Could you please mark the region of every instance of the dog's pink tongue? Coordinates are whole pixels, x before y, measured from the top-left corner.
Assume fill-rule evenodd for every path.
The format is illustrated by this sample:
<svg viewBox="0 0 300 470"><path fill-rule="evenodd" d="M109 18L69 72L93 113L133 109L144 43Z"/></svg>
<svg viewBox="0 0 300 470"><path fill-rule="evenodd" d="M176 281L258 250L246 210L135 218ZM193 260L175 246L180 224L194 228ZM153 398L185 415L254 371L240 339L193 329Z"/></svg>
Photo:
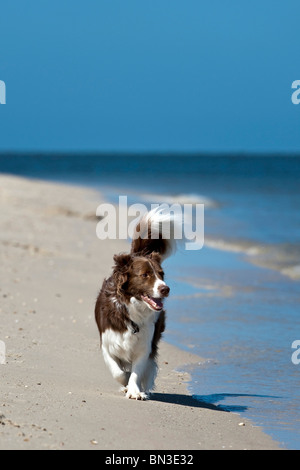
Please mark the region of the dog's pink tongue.
<svg viewBox="0 0 300 470"><path fill-rule="evenodd" d="M163 307L163 305L160 299L159 298L155 298L151 297L150 299L151 305L152 303L153 308L158 309L162 309Z"/></svg>
<svg viewBox="0 0 300 470"><path fill-rule="evenodd" d="M161 300L161 299L148 296L149 295L144 295L146 296L142 296L142 299L155 310L159 311L163 309L163 304Z"/></svg>

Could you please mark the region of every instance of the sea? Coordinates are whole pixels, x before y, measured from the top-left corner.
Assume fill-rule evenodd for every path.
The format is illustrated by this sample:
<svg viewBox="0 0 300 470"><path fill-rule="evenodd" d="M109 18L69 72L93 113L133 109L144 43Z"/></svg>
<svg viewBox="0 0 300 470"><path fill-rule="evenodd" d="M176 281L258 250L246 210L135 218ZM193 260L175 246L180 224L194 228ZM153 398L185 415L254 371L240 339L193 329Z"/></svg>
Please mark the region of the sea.
<svg viewBox="0 0 300 470"><path fill-rule="evenodd" d="M181 244L174 256L166 260L164 267L171 294L167 302L167 326L165 340L202 358L198 363L185 368L190 374L189 392L201 403L229 413L237 413L261 427L285 449L300 449L300 193L300 155L218 154L131 153L125 154L69 153L1 153L0 158L0 172L97 188L108 202L118 203L120 195L127 196L129 204L139 202L148 206L153 203L204 204L204 246L197 250L188 250Z"/></svg>

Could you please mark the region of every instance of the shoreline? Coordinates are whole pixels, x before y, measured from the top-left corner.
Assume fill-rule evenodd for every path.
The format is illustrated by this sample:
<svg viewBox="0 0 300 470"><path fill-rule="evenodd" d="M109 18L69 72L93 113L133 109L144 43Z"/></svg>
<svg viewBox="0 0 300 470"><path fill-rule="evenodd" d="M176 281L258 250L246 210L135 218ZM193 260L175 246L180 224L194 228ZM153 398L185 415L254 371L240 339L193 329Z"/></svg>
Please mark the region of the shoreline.
<svg viewBox="0 0 300 470"><path fill-rule="evenodd" d="M1 234L0 241L2 248L1 311L0 339L6 343L6 365L0 365L1 388L0 413L0 449L103 449L107 450L172 449L188 450L203 449L280 449L279 445L260 429L239 415L222 411L218 407L195 400L187 391L189 373L179 371L186 364L196 364L203 359L163 341L160 348L159 362L160 366L155 392L149 401L141 402L125 399L118 391L118 385L111 377L105 366L100 352L98 335L93 316L94 302L103 278L111 271L113 253L129 250L127 241L114 241L100 242L95 235L96 222L95 211L101 200L99 192L93 189L4 175L0 175Z"/></svg>

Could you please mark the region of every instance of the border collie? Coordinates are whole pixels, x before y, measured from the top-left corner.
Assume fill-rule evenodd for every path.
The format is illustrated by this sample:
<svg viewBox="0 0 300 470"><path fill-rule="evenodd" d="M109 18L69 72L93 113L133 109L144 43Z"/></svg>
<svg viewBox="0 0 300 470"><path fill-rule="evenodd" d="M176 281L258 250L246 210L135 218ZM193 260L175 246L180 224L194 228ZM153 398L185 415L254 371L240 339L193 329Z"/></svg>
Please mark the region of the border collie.
<svg viewBox="0 0 300 470"><path fill-rule="evenodd" d="M122 386L127 398L146 400L153 389L158 367L156 362L158 349L158 343L165 328L165 312L163 304L170 291L164 280L164 274L161 264L164 259L171 254L175 244L174 235L174 227L175 219L169 214L163 214L162 209L158 208L145 214L136 226L132 240L130 253L115 255L112 275L104 281L95 306L95 316L99 331L102 351L105 362L114 377Z"/></svg>

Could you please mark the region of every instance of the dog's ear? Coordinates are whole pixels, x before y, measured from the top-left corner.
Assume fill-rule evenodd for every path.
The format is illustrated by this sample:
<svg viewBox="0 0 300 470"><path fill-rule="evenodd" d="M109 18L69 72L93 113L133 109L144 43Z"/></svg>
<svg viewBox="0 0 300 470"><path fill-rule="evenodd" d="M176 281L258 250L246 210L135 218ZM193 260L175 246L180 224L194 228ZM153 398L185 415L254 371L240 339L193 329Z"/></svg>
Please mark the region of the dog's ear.
<svg viewBox="0 0 300 470"><path fill-rule="evenodd" d="M123 270L123 268L125 268L129 266L131 259L132 258L130 254L120 254L118 255L114 255L115 266L118 268Z"/></svg>
<svg viewBox="0 0 300 470"><path fill-rule="evenodd" d="M161 253L156 252L152 252L149 256L149 258L153 260L153 261L159 263L157 264L161 264L162 260L162 258L160 254Z"/></svg>
<svg viewBox="0 0 300 470"><path fill-rule="evenodd" d="M114 276L115 281L118 295L122 295L123 294L123 290L125 287L128 280L128 269L132 258L130 254L122 254L118 255L115 255L114 258L115 264L113 276Z"/></svg>

